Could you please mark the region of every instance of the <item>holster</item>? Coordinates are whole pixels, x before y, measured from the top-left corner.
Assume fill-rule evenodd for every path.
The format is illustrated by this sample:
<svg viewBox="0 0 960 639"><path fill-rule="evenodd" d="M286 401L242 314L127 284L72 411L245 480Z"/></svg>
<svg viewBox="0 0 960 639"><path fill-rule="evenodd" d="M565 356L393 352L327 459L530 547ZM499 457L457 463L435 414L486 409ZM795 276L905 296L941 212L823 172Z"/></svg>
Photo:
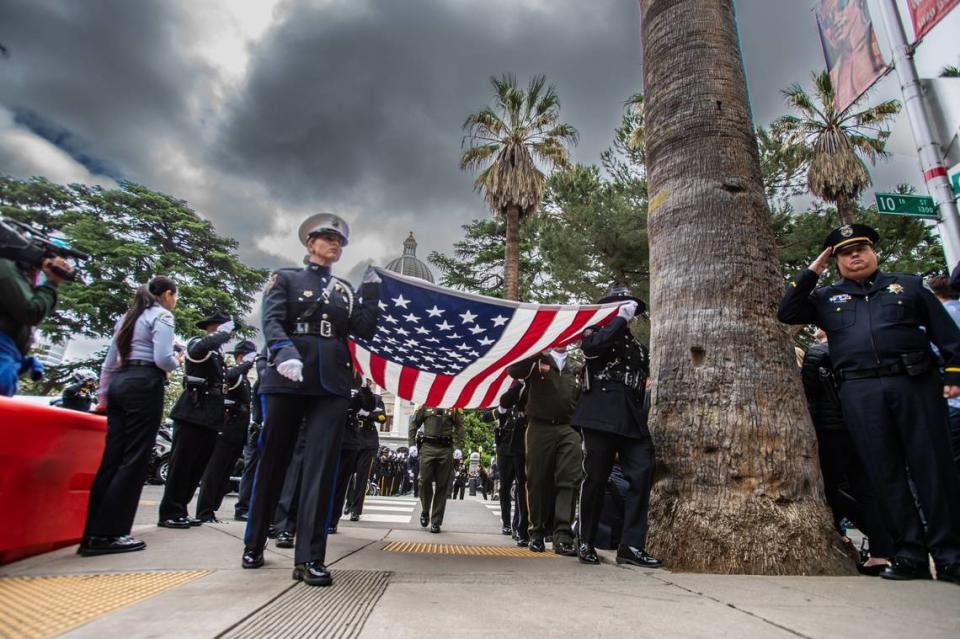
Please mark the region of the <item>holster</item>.
<svg viewBox="0 0 960 639"><path fill-rule="evenodd" d="M191 403L195 408L200 406L206 391L207 383L205 378L186 375L183 381L185 389L190 399Z"/></svg>
<svg viewBox="0 0 960 639"><path fill-rule="evenodd" d="M929 354L924 352L913 352L911 353L904 353L899 356L905 371L908 376L922 376L930 370L932 363Z"/></svg>

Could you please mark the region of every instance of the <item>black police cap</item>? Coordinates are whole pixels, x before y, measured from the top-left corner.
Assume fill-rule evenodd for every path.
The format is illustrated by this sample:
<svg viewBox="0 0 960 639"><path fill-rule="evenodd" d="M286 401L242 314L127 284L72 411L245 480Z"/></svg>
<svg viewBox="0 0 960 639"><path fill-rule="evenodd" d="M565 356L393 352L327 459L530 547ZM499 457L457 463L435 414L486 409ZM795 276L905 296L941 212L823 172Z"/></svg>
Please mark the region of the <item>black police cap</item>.
<svg viewBox="0 0 960 639"><path fill-rule="evenodd" d="M872 246L879 241L879 235L877 231L870 226L859 224L848 224L840 227L834 230L828 235L823 244L823 249L832 248L834 255L844 247L860 243L865 243Z"/></svg>
<svg viewBox="0 0 960 639"><path fill-rule="evenodd" d="M231 320L231 317L219 309L214 311L209 315L195 324L197 328L203 330L210 325L219 325L227 322Z"/></svg>
<svg viewBox="0 0 960 639"><path fill-rule="evenodd" d="M234 348L231 353L235 355L242 353L248 353L257 351L257 346L253 341L249 340L241 340Z"/></svg>
<svg viewBox="0 0 960 639"><path fill-rule="evenodd" d="M639 298L632 294L628 288L624 286L614 286L597 301L597 304L601 304L622 301L634 301L638 305L636 313L638 314L646 311L646 304Z"/></svg>

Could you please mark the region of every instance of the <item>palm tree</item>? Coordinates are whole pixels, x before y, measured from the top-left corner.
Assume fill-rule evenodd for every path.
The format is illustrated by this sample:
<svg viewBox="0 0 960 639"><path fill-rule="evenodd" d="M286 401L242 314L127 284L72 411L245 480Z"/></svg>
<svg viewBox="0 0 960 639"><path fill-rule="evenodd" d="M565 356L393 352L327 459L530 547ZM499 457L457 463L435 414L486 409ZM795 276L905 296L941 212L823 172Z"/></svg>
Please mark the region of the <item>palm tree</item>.
<svg viewBox="0 0 960 639"><path fill-rule="evenodd" d="M577 144L579 134L573 127L559 121L559 100L555 88L547 85L543 74L533 77L525 91L518 88L513 75L505 74L499 78L491 77L495 95L495 106L485 108L468 116L462 128L466 131L461 147L467 147L460 159L461 170L482 168L475 181L475 188L482 193L489 208L506 221L504 280L504 297L516 301L519 296L519 229L522 221L535 214L544 192L547 177L538 167L538 162L552 169L566 168L569 164L568 144Z"/></svg>
<svg viewBox="0 0 960 639"><path fill-rule="evenodd" d="M852 572L853 565L835 551L837 538L824 503L816 457L816 442L799 379L792 343L774 316L782 285L748 97L732 0L641 0L647 172L649 191L648 235L650 244L652 401L650 421L656 447L658 466L650 502L648 550L678 571L762 574L820 574Z"/></svg>
<svg viewBox="0 0 960 639"><path fill-rule="evenodd" d="M796 147L807 164L807 187L812 194L836 205L842 224L852 223L855 213L854 203L872 182L864 160L869 159L872 164L888 155L884 150L889 133L888 125L901 109L897 100L887 100L875 106L857 111L860 99L841 111L836 111L832 82L827 72L813 74L815 100L797 83L783 91L788 105L799 112L799 116L785 115L777 119L772 126L773 130L786 134L788 143Z"/></svg>

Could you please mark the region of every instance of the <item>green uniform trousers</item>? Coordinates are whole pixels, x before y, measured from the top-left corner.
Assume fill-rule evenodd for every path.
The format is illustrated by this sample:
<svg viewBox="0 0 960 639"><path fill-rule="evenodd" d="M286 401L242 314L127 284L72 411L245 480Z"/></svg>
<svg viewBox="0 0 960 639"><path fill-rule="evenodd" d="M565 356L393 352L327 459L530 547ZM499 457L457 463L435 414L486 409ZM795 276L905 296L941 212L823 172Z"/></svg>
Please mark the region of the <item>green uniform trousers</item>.
<svg viewBox="0 0 960 639"><path fill-rule="evenodd" d="M552 533L554 542L574 542L572 524L575 517L577 495L582 477L582 451L580 435L568 424L556 425L537 421L531 417L526 433L526 453L527 495L530 524L529 530L531 539L540 538ZM551 507L554 515L554 529L550 531L545 530L546 522L550 521Z"/></svg>
<svg viewBox="0 0 960 639"><path fill-rule="evenodd" d="M453 467L453 446L442 446L425 441L422 446L419 454L420 464L419 481L422 512L429 512L431 524L442 525Z"/></svg>

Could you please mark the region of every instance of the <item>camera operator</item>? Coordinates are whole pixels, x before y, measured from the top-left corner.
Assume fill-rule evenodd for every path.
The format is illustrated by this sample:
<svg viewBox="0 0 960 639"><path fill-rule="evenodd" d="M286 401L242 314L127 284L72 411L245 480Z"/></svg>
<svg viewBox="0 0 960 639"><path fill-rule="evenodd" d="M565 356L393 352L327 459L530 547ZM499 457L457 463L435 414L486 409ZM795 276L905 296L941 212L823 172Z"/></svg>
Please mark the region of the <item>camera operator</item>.
<svg viewBox="0 0 960 639"><path fill-rule="evenodd" d="M33 328L52 312L57 303L59 286L70 278L72 266L60 256L42 257L37 261L33 261L32 253L4 250L0 255L0 299L4 300L0 308L0 395L11 397L16 394L19 375L29 372L35 381L42 377L42 366L33 358L27 356L33 340ZM10 245L5 243L0 248L7 249ZM4 224L4 230L9 231L9 227Z"/></svg>

